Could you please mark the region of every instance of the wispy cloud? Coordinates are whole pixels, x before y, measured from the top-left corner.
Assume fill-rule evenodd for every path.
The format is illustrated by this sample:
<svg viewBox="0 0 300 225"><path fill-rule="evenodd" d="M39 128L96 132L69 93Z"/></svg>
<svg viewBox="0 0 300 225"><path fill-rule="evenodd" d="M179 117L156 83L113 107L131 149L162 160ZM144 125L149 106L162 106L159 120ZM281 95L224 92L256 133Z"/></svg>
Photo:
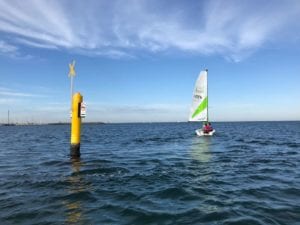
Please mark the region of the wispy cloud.
<svg viewBox="0 0 300 225"><path fill-rule="evenodd" d="M6 53L4 54L9 53L15 53L18 49L17 47L6 43L6 42L0 40L0 52L2 53Z"/></svg>
<svg viewBox="0 0 300 225"><path fill-rule="evenodd" d="M3 87L0 87L0 97L5 98L3 97L9 98L14 97L18 98L19 96L19 98L30 97L47 97L44 95L40 94L28 93L22 92L15 90Z"/></svg>
<svg viewBox="0 0 300 225"><path fill-rule="evenodd" d="M13 45L1 40L0 41L0 55L2 55L17 59L32 59L33 57L32 55L26 54L21 54L20 51L19 47L15 44Z"/></svg>
<svg viewBox="0 0 300 225"><path fill-rule="evenodd" d="M17 92L5 91L0 91L0 96L4 96L17 97L36 97L37 95L30 94Z"/></svg>
<svg viewBox="0 0 300 225"><path fill-rule="evenodd" d="M300 18L300 4L297 0L264 2L258 1L222 1L218 0L201 3L188 1L184 3L172 1L147 1L139 0L123 1L119 0L109 1L45 1L30 0L25 1L13 0L9 1L0 1L0 40L0 52L15 52L23 45L38 48L63 49L81 54L99 55L117 58L122 57L133 57L140 51L156 53L174 49L195 54L218 54L230 59L238 61L260 48L266 43L279 41L280 33L284 33L288 30L295 30L298 26L297 22Z"/></svg>
<svg viewBox="0 0 300 225"><path fill-rule="evenodd" d="M16 99L12 98L6 98L0 97L0 104L4 105L7 104L12 104L16 102Z"/></svg>

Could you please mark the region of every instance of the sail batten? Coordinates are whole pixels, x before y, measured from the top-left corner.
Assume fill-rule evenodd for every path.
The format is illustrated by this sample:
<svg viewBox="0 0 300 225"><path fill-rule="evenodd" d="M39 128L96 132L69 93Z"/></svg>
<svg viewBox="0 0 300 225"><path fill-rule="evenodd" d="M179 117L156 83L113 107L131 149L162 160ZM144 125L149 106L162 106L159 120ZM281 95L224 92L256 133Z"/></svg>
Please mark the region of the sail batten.
<svg viewBox="0 0 300 225"><path fill-rule="evenodd" d="M207 86L207 71L201 71L197 79L194 90L193 95L191 109L190 107L190 112L189 121L207 121L208 119L208 105Z"/></svg>

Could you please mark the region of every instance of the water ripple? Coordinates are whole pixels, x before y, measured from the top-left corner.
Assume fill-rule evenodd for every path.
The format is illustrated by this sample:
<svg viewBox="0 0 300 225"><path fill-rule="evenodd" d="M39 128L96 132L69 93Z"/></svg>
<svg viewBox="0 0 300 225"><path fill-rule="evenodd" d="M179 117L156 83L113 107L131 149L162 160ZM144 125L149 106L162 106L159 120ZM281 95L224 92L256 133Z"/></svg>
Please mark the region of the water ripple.
<svg viewBox="0 0 300 225"><path fill-rule="evenodd" d="M83 156L79 159L69 159L69 126L48 126L0 127L0 209L0 224L118 224L273 224L299 224L300 218L300 163L299 122L262 122L260 123L215 123L216 136L200 139L193 134L198 124L186 123L120 124L92 125L84 125L81 151ZM287 131L284 135L280 131L283 125Z"/></svg>

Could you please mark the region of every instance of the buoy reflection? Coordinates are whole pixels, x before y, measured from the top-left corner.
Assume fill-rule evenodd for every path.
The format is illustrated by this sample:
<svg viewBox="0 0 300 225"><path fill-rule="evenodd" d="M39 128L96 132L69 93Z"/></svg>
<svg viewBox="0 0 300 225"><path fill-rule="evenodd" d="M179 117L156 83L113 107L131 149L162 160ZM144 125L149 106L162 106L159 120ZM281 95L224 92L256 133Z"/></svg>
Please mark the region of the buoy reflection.
<svg viewBox="0 0 300 225"><path fill-rule="evenodd" d="M82 213L82 209L81 202L77 199L73 199L72 196L80 193L81 192L86 190L86 188L82 181L82 178L80 174L79 174L82 163L79 158L71 158L72 171L72 175L68 177L68 182L70 185L68 189L68 195L72 197L64 202L66 206L67 210L67 213L66 224L77 224L81 222L83 222Z"/></svg>

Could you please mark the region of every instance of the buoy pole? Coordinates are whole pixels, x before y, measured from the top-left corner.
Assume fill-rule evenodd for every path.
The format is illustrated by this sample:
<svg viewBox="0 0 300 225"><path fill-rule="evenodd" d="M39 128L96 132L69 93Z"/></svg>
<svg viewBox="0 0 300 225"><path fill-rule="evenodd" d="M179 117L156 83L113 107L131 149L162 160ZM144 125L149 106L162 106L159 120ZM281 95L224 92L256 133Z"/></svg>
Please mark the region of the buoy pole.
<svg viewBox="0 0 300 225"><path fill-rule="evenodd" d="M81 94L80 93L76 93L73 95L72 102L72 110L71 129L71 140L70 153L71 157L80 157L80 143L81 123L81 104L83 100L83 98Z"/></svg>

